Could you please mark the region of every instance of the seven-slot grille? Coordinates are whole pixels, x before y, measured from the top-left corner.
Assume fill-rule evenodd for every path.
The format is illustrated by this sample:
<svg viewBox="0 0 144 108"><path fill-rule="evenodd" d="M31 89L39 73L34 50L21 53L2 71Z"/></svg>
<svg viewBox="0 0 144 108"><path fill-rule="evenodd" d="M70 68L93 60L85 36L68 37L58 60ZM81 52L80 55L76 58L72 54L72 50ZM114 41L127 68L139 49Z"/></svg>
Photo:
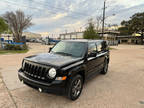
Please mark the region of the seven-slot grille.
<svg viewBox="0 0 144 108"><path fill-rule="evenodd" d="M49 68L50 67L40 65L40 64L33 63L31 62L25 61L23 66L24 66L23 70L24 68L24 73L26 76L34 78L34 79L45 80L47 79L47 75Z"/></svg>

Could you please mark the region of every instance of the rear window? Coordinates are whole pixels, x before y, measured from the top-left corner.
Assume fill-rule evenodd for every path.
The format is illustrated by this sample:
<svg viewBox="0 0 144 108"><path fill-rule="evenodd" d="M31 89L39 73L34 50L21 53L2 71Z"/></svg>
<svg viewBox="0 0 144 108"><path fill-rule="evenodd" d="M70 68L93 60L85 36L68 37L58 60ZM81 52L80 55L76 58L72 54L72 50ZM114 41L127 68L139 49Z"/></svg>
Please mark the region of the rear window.
<svg viewBox="0 0 144 108"><path fill-rule="evenodd" d="M97 47L97 51L100 53L101 52L107 51L108 50L108 46L106 41L102 41L100 42L96 42Z"/></svg>

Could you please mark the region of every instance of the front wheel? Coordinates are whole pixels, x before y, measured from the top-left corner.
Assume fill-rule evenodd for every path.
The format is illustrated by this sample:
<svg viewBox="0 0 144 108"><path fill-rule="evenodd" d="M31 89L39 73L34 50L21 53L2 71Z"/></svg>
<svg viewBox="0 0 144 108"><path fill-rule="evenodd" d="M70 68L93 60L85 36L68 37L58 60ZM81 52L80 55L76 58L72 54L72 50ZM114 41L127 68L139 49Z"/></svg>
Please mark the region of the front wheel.
<svg viewBox="0 0 144 108"><path fill-rule="evenodd" d="M68 87L68 98L72 100L74 100L78 99L82 91L83 87L83 79L81 75L77 75L75 76L71 79L69 80Z"/></svg>
<svg viewBox="0 0 144 108"><path fill-rule="evenodd" d="M108 62L109 61L105 60L103 70L102 69L101 74L106 74L108 71Z"/></svg>

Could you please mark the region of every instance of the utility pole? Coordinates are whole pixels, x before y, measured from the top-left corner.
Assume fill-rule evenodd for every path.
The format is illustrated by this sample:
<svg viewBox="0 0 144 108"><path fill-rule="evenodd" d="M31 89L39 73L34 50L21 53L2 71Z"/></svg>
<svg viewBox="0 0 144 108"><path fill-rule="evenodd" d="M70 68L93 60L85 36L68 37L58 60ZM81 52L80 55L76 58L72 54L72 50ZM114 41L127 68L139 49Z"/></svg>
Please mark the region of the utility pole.
<svg viewBox="0 0 144 108"><path fill-rule="evenodd" d="M64 38L65 40L66 38L67 32L67 28L65 31Z"/></svg>
<svg viewBox="0 0 144 108"><path fill-rule="evenodd" d="M105 20L105 10L106 6L105 8L106 0L104 0L104 4L103 13L102 26L102 38L104 35L104 28L105 24L104 26Z"/></svg>
<svg viewBox="0 0 144 108"><path fill-rule="evenodd" d="M65 31L65 34L67 34L67 28Z"/></svg>

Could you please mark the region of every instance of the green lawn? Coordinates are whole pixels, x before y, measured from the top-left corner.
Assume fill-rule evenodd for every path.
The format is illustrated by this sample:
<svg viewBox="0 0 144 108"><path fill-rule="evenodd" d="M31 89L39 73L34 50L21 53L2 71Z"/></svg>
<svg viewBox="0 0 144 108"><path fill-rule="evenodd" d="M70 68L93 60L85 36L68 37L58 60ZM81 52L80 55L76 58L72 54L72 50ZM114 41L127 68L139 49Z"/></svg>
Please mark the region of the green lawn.
<svg viewBox="0 0 144 108"><path fill-rule="evenodd" d="M14 54L19 53L26 53L30 50L0 50L0 54L6 54L10 53Z"/></svg>
<svg viewBox="0 0 144 108"><path fill-rule="evenodd" d="M118 49L114 48L109 47L109 50L116 50Z"/></svg>

